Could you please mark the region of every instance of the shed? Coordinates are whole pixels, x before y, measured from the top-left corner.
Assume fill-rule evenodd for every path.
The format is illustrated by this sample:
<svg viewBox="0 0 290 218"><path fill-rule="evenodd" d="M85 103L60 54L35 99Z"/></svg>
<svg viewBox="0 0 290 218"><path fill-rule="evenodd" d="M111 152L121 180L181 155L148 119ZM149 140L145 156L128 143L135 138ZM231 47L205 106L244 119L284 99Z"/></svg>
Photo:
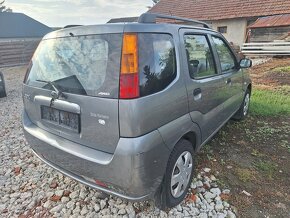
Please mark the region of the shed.
<svg viewBox="0 0 290 218"><path fill-rule="evenodd" d="M0 13L0 38L32 38L41 38L46 34L52 31L53 30L49 27L24 14L22 13L17 13L4 12Z"/></svg>
<svg viewBox="0 0 290 218"><path fill-rule="evenodd" d="M20 65L23 64L27 64L43 36L52 31L52 29L45 25L26 15L21 13L1 12L0 15L0 67Z"/></svg>
<svg viewBox="0 0 290 218"><path fill-rule="evenodd" d="M290 14L282 14L284 15L279 15L262 17L257 19L258 20L248 27L248 42L271 42L275 40L281 40L288 37L290 32Z"/></svg>

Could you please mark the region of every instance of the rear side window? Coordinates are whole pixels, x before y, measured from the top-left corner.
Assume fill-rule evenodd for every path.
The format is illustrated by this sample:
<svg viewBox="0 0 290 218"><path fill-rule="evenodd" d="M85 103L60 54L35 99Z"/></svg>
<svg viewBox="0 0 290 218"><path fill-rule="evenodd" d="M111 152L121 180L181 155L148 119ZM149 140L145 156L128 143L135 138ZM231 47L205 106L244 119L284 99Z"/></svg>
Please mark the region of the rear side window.
<svg viewBox="0 0 290 218"><path fill-rule="evenodd" d="M52 86L42 81L46 81L53 82L57 88L64 92L81 95L96 96L108 98L118 98L118 97L120 62L122 41L122 34L105 34L101 35L85 36L60 38L43 40L40 44L33 58L30 67L30 71L26 83L32 86L52 90L53 90Z"/></svg>
<svg viewBox="0 0 290 218"><path fill-rule="evenodd" d="M173 82L177 75L176 68L176 58L173 40L171 35L165 34L159 34L141 33L138 34L139 54L139 79L140 93L140 97L149 95L160 91L166 88L169 84Z"/></svg>
<svg viewBox="0 0 290 218"><path fill-rule="evenodd" d="M230 70L236 67L236 61L234 56L227 45L226 44L222 39L214 36L212 36L213 41L215 45L218 55L220 60L222 72L225 72Z"/></svg>
<svg viewBox="0 0 290 218"><path fill-rule="evenodd" d="M215 75L216 73L215 64L212 52L209 45L207 38L205 35L185 35L184 38L185 42L185 46L187 58L190 77L194 79L198 79Z"/></svg>

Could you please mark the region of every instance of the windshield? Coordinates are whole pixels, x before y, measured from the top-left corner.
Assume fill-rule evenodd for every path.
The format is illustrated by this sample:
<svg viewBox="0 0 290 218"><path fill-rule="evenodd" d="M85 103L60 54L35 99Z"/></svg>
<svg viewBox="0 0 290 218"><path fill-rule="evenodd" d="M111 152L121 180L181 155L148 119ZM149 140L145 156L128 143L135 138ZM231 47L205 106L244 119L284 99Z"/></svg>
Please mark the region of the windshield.
<svg viewBox="0 0 290 218"><path fill-rule="evenodd" d="M118 92L120 60L121 53L122 35L120 34L105 34L101 35L71 37L43 40L37 49L29 67L30 72L26 83L32 86L52 90L54 88L47 82L53 82L60 91L74 94L96 96L110 98L118 98Z"/></svg>

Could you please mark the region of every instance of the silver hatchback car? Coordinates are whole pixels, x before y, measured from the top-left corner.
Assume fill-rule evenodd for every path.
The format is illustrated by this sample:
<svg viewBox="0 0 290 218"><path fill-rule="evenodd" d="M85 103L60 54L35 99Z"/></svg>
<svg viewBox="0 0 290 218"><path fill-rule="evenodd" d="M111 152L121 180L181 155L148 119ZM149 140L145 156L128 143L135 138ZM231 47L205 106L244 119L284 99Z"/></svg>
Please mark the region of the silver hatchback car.
<svg viewBox="0 0 290 218"><path fill-rule="evenodd" d="M66 28L49 34L43 38L33 57L24 80L23 91L24 110L23 115L23 125L26 138L36 155L44 162L66 175L84 184L110 194L134 201L153 199L160 208L174 207L184 199L193 176L194 162L194 155L230 118L243 119L248 113L252 85L248 75L244 69L251 66L251 61L247 59L239 60L224 37L201 22L177 17L146 13L140 17L138 23L122 24L112 24ZM158 18L179 20L179 24L155 23Z"/></svg>

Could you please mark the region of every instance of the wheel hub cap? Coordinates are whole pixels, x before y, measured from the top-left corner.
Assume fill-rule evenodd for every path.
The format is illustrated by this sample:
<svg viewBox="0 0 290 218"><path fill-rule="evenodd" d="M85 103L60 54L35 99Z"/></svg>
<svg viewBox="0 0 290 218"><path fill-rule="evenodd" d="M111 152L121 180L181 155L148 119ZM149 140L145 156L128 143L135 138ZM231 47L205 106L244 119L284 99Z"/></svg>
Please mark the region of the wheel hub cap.
<svg viewBox="0 0 290 218"><path fill-rule="evenodd" d="M171 178L171 193L173 197L177 198L181 196L186 190L187 186L188 185L192 170L192 165L193 159L191 153L187 151L186 151L181 154L177 160L173 169L172 175Z"/></svg>
<svg viewBox="0 0 290 218"><path fill-rule="evenodd" d="M244 116L246 116L248 112L250 100L250 96L248 93L245 97L244 103L244 107L243 110Z"/></svg>

